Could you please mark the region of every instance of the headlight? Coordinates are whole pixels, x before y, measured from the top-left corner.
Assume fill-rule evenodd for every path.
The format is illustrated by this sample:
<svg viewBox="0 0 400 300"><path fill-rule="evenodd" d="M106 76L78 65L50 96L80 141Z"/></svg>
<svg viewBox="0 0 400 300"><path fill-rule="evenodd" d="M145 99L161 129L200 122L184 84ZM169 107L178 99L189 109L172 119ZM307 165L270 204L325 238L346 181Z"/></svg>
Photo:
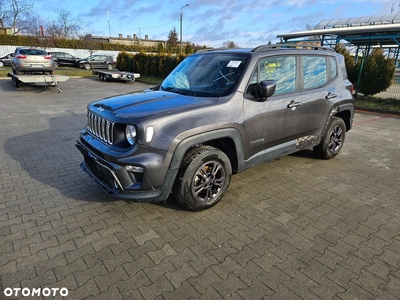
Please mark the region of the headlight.
<svg viewBox="0 0 400 300"><path fill-rule="evenodd" d="M125 135L127 140L130 145L134 145L136 141L136 135L137 135L135 126L131 125L126 125L125 131Z"/></svg>

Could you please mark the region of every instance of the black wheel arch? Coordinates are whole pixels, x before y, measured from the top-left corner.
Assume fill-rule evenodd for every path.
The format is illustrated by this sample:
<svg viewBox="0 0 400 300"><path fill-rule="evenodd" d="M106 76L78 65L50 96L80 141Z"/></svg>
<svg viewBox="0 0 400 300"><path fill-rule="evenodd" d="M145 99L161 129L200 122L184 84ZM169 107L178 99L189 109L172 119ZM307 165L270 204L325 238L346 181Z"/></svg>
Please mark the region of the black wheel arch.
<svg viewBox="0 0 400 300"><path fill-rule="evenodd" d="M344 110L339 112L334 115L336 117L340 117L344 122L346 126L346 132L350 130L352 126L352 115L350 111L351 110Z"/></svg>
<svg viewBox="0 0 400 300"><path fill-rule="evenodd" d="M244 169L244 160L239 158L244 157L243 152L243 148L241 136L238 130L233 128L229 128L211 132L205 132L182 140L175 149L172 160L171 159L170 169L178 169L180 166L186 153L198 145L208 145L219 149L227 155L231 163L233 174L237 173Z"/></svg>

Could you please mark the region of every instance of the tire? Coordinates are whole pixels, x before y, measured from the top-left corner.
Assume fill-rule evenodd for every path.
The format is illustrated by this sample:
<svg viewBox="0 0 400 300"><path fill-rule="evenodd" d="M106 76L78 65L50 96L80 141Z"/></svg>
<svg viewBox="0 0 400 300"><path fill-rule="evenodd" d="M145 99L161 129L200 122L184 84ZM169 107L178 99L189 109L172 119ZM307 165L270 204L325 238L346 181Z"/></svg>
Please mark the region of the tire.
<svg viewBox="0 0 400 300"><path fill-rule="evenodd" d="M22 75L20 74L22 73L17 70L13 68L12 69L12 73L15 75Z"/></svg>
<svg viewBox="0 0 400 300"><path fill-rule="evenodd" d="M227 190L231 180L232 172L231 164L229 158L220 150L210 146L198 146L188 151L184 158L178 173L173 189L173 194L180 204L190 210L198 211L209 208L216 204L220 201Z"/></svg>
<svg viewBox="0 0 400 300"><path fill-rule="evenodd" d="M103 74L102 76L102 80L105 82L109 81L108 80L107 75Z"/></svg>
<svg viewBox="0 0 400 300"><path fill-rule="evenodd" d="M0 63L0 67L4 67L4 64L1 60Z"/></svg>
<svg viewBox="0 0 400 300"><path fill-rule="evenodd" d="M53 63L55 68L57 68L59 66L58 62L54 61L54 63Z"/></svg>
<svg viewBox="0 0 400 300"><path fill-rule="evenodd" d="M83 64L84 69L89 70L91 69L91 65L88 63L84 63L86 64Z"/></svg>
<svg viewBox="0 0 400 300"><path fill-rule="evenodd" d="M337 117L333 117L322 140L320 144L313 148L315 156L318 158L329 159L335 157L340 151L342 147L345 140L346 132L346 127L344 122L341 118Z"/></svg>
<svg viewBox="0 0 400 300"><path fill-rule="evenodd" d="M113 69L113 65L111 64L107 64L107 68L108 70L112 70Z"/></svg>
<svg viewBox="0 0 400 300"><path fill-rule="evenodd" d="M13 76L12 79L12 81L14 85L16 88L20 88L20 82L21 84L20 80Z"/></svg>

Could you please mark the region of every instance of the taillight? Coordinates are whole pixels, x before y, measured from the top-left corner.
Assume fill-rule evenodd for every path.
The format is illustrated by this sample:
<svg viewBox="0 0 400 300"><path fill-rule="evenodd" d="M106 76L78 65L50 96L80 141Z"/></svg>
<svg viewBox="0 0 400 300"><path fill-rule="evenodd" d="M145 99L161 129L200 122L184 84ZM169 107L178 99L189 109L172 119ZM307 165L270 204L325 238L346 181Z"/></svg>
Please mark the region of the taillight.
<svg viewBox="0 0 400 300"><path fill-rule="evenodd" d="M52 59L51 55L47 55L43 57L46 59Z"/></svg>
<svg viewBox="0 0 400 300"><path fill-rule="evenodd" d="M22 59L26 59L27 57L24 55L17 55L16 58Z"/></svg>

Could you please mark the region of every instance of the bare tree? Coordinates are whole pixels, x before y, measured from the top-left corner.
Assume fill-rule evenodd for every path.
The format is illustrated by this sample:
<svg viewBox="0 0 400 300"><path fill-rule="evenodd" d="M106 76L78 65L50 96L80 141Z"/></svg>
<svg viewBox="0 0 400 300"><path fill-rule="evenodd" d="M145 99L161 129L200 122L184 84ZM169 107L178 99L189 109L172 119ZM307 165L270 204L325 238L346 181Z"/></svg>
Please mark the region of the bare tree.
<svg viewBox="0 0 400 300"><path fill-rule="evenodd" d="M238 48L238 45L236 44L232 41L228 41L230 40L226 41L225 41L222 46L224 48Z"/></svg>
<svg viewBox="0 0 400 300"><path fill-rule="evenodd" d="M15 35L21 32L28 32L33 29L36 25L37 16L33 12L34 3L33 0L1 0L0 17L3 23L3 27L8 26L12 28Z"/></svg>
<svg viewBox="0 0 400 300"><path fill-rule="evenodd" d="M50 25L48 27L46 31L48 36L55 38L66 38L77 37L80 29L81 29L81 20L78 18L72 18L70 12L59 8L58 13L58 17L57 22L54 22Z"/></svg>
<svg viewBox="0 0 400 300"><path fill-rule="evenodd" d="M7 21L8 15L9 15L9 11L6 6L6 2L4 0L0 0L0 28L2 27L4 28Z"/></svg>

